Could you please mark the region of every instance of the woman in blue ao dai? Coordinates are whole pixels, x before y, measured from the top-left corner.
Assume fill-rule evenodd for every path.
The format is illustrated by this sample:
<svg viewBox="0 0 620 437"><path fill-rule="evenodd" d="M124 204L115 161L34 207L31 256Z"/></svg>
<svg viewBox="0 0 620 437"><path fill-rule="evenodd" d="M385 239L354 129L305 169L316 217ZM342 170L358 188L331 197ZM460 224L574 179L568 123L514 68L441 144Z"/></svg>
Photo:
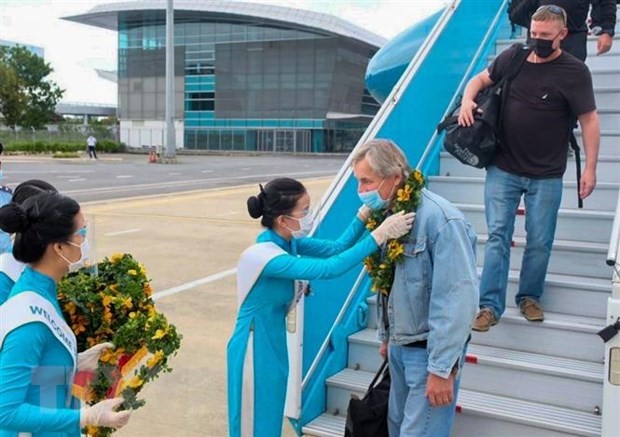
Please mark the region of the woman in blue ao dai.
<svg viewBox="0 0 620 437"><path fill-rule="evenodd" d="M228 344L228 379L229 435L233 437L276 437L281 435L288 374L288 362L285 325L287 312L294 297L294 281L335 278L342 275L359 264L390 238L397 238L408 232L413 222L413 214L394 214L372 233L368 233L364 225L371 211L363 206L340 238L334 241L306 237L313 227L313 216L310 206L310 198L304 186L294 179L281 178L270 181L259 194L248 199L248 210L251 217L260 219L265 230L257 237L256 243L241 255L238 265L238 283L239 307L235 330Z"/></svg>
<svg viewBox="0 0 620 437"><path fill-rule="evenodd" d="M57 295L57 284L66 273L80 268L88 257L87 226L77 202L60 194L47 192L27 198L22 204L11 203L0 208L0 229L15 235L13 254L17 261L27 265L13 287L5 303L0 306L0 437L57 437L80 436L80 429L88 425L118 428L127 423L130 413L126 411L116 412L123 398L103 401L92 406L76 409L71 393L74 373L78 370L96 370L100 353L113 345L104 343L77 354L75 336L63 318Z"/></svg>

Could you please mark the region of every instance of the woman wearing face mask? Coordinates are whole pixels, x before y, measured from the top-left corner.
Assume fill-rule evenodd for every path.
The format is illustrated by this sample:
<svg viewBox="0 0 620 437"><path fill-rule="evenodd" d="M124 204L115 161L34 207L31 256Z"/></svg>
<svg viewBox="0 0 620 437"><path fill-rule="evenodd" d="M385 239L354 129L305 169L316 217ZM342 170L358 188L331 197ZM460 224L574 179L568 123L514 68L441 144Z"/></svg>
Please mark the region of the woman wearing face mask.
<svg viewBox="0 0 620 437"><path fill-rule="evenodd" d="M270 181L259 194L249 198L247 204L251 218L261 218L261 223L266 229L257 237L257 242L242 254L237 267L238 277L239 310L235 330L228 344L228 375L229 433L230 437L249 436L277 436L281 434L288 373L288 364L285 321L288 309L294 297L294 280L326 279L340 276L359 264L389 239L400 237L409 231L413 222L413 214L396 214L386 219L382 225L370 234L365 232L365 222L370 211L363 206L353 222L341 237L335 241L306 238L312 227L313 214L310 208L310 198L304 186L295 179L282 178Z"/></svg>
<svg viewBox="0 0 620 437"><path fill-rule="evenodd" d="M8 299L0 308L0 437L30 436L35 437L79 436L81 428L88 425L118 428L125 425L129 419L129 411L115 412L122 402L122 398L103 401L82 409L72 409L71 387L76 370L96 370L100 351L114 345L100 344L78 355L75 336L63 318L57 297L57 284L67 272L76 270L83 265L88 256L85 219L76 201L56 193L43 193L26 199L23 204L11 203L0 208L0 229L15 235L13 249L14 259L28 265L12 289Z"/></svg>
<svg viewBox="0 0 620 437"><path fill-rule="evenodd" d="M12 242L8 251L0 255L0 306L5 302L12 288L24 269L26 265L15 260L12 253ZM29 197L46 192L57 192L56 188L50 184L42 180L33 179L20 183L13 191L11 202L21 204Z"/></svg>

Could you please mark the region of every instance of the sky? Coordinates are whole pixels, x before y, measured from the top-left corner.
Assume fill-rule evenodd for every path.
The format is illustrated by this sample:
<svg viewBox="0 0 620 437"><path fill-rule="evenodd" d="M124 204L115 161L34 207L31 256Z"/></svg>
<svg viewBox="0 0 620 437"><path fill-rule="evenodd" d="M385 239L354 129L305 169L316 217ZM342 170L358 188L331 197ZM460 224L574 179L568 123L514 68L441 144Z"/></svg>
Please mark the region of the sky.
<svg viewBox="0 0 620 437"><path fill-rule="evenodd" d="M54 71L50 77L65 90L64 101L69 101L116 104L117 96L116 85L98 77L93 68L116 69L117 41L115 32L62 20L61 17L83 13L100 4L117 3L110 0L0 0L0 39L44 47L46 61L50 63ZM254 3L278 5L332 14L389 39L447 4L449 0L253 0Z"/></svg>

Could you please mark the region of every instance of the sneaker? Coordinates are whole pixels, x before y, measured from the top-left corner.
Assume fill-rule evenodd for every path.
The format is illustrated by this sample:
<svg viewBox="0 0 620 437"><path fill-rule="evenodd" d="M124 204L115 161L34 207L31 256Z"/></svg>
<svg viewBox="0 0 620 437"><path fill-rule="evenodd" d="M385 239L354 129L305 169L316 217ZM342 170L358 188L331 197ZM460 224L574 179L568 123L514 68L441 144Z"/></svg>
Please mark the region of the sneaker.
<svg viewBox="0 0 620 437"><path fill-rule="evenodd" d="M482 308L478 313L474 321L472 328L474 331L483 332L487 332L490 328L498 323L498 320L493 313L489 308Z"/></svg>
<svg viewBox="0 0 620 437"><path fill-rule="evenodd" d="M520 302L519 307L521 312L528 321L544 321L544 313L539 303L535 300L531 298L525 298Z"/></svg>

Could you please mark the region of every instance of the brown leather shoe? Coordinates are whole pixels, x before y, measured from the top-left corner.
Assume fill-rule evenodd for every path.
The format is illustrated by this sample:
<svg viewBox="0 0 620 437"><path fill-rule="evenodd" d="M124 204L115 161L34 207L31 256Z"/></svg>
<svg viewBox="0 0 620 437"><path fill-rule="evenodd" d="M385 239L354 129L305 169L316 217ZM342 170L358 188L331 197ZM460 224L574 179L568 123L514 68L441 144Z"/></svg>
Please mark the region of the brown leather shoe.
<svg viewBox="0 0 620 437"><path fill-rule="evenodd" d="M482 308L478 313L474 321L472 328L474 331L483 332L487 332L490 328L498 323L498 319L494 315L492 311L488 308Z"/></svg>
<svg viewBox="0 0 620 437"><path fill-rule="evenodd" d="M539 303L535 300L531 298L524 298L519 305L521 312L528 321L544 321L544 313Z"/></svg>

